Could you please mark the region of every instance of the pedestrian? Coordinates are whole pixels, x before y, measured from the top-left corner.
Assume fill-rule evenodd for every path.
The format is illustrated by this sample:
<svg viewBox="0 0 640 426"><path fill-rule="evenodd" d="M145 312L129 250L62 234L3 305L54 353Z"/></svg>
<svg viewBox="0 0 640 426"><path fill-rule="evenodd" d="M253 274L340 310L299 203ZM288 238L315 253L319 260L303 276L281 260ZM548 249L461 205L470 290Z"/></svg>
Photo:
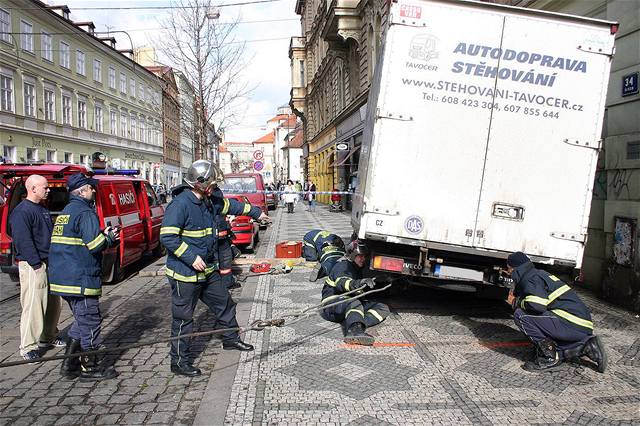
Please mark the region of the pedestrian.
<svg viewBox="0 0 640 426"><path fill-rule="evenodd" d="M521 331L534 343L536 350L535 359L524 364L523 369L530 371L539 371L552 369L558 366L565 360L586 356L595 363L599 372L604 373L606 366L607 356L600 337L593 334L593 325L590 311L574 291L557 277L545 271L536 269L528 257L523 252L515 252L507 257L507 272L512 278L515 284L514 291L510 292L507 300L514 309L514 321Z"/></svg>
<svg viewBox="0 0 640 426"><path fill-rule="evenodd" d="M51 234L53 227L50 213L41 203L47 199L49 192L47 179L39 175L31 175L25 181L26 198L15 207L10 216L9 223L15 249L15 256L18 262L20 285L20 300L22 311L20 321L20 354L26 360L33 360L40 357L40 349L47 349L65 346L65 342L57 336L57 326L60 314L61 306L60 297L49 293L47 271Z"/></svg>
<svg viewBox="0 0 640 426"><path fill-rule="evenodd" d="M325 320L341 324L345 333L344 342L350 344L354 344L370 346L374 344L374 337L366 333L366 329L383 322L390 313L388 306L384 304L360 299L355 299L324 309L320 308L320 314ZM353 240L347 248L346 257L336 263L326 280L322 290L322 304L331 304L349 297L342 295L358 289L363 290L376 286L373 278L362 278L362 272L369 252L367 247L358 240Z"/></svg>
<svg viewBox="0 0 640 426"><path fill-rule="evenodd" d="M193 315L198 299L206 304L217 320L217 325L222 328L238 328L236 317L236 304L231 298L227 289L222 284L222 278L216 264L218 253L218 236L216 232L216 217L219 212L209 200L213 192L224 179L220 170L207 160L197 160L189 168L182 184L174 189L172 201L167 207L160 232L161 243L167 248L166 274L171 288L172 308L171 337L178 337L193 332ZM181 338L171 342L170 355L172 372L183 376L197 376L201 374L201 370L193 366L189 339ZM242 341L237 331L228 331L221 334L224 350L252 351L253 346Z"/></svg>
<svg viewBox="0 0 640 426"><path fill-rule="evenodd" d="M102 317L99 306L99 298L102 292L102 250L119 245L119 228L108 226L101 231L98 217L94 209L95 198L98 181L78 173L70 176L67 185L70 197L67 205L56 219L51 239L49 278L51 292L61 296L69 305L75 319L68 333L69 338L65 355L101 349L103 341L101 330ZM61 374L68 378L80 377L82 381L109 379L118 376L114 368L103 365L103 358L96 355L84 355L79 358L66 358L62 363Z"/></svg>
<svg viewBox="0 0 640 426"><path fill-rule="evenodd" d="M226 214L237 215L246 215L251 217L257 221L269 221L268 215L264 214L260 208L247 203L242 203L236 200L224 198L224 194L220 188L216 186L211 195L211 201L216 212L216 221L218 236L218 248L217 253L218 265L223 285L228 289L240 287L236 283L232 271L232 264L234 257L232 242L233 238L230 224L226 219ZM222 170L218 173L222 175Z"/></svg>
<svg viewBox="0 0 640 426"><path fill-rule="evenodd" d="M316 186L313 182L309 181L308 186L308 195L307 200L309 204L309 211L311 212L315 212L316 200Z"/></svg>
<svg viewBox="0 0 640 426"><path fill-rule="evenodd" d="M292 181L288 179L287 185L284 190L283 199L287 207L287 213L294 213L294 205L297 199L297 193Z"/></svg>
<svg viewBox="0 0 640 426"><path fill-rule="evenodd" d="M295 181L295 185L294 186L296 194L295 204L296 202L296 204L302 199L302 195L303 189L301 184L299 181Z"/></svg>

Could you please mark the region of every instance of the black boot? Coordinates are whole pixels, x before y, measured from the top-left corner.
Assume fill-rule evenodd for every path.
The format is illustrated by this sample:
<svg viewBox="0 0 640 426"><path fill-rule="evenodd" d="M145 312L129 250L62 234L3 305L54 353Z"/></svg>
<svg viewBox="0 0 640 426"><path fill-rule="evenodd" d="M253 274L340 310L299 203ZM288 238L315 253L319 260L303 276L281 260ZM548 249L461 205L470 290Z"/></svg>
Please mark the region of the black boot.
<svg viewBox="0 0 640 426"><path fill-rule="evenodd" d="M104 367L99 359L97 355L85 355L80 358L81 369L80 370L80 381L93 381L106 380L115 378L118 374L113 367Z"/></svg>
<svg viewBox="0 0 640 426"><path fill-rule="evenodd" d="M372 346L375 340L374 337L366 333L365 332L365 324L357 322L351 325L347 331L343 341L348 344L352 344L368 346Z"/></svg>
<svg viewBox="0 0 640 426"><path fill-rule="evenodd" d="M201 370L192 366L193 365L186 363L178 364L171 363L171 370L173 373L189 377L193 377L201 375Z"/></svg>
<svg viewBox="0 0 640 426"><path fill-rule="evenodd" d="M537 358L533 361L528 361L524 364L523 368L528 371L540 371L549 370L559 366L563 362L556 348L556 343L549 339L536 342L538 353Z"/></svg>
<svg viewBox="0 0 640 426"><path fill-rule="evenodd" d="M597 364L597 372L604 373L606 368L607 362L607 354L605 350L604 346L599 336L592 336L587 342L584 346L583 353L585 355L592 361Z"/></svg>
<svg viewBox="0 0 640 426"><path fill-rule="evenodd" d="M63 359L62 365L60 370L60 374L64 377L69 379L73 379L77 378L80 374L80 361L79 357L74 357L72 358L67 358ZM68 338L65 352L65 356L81 352L81 347L79 339Z"/></svg>

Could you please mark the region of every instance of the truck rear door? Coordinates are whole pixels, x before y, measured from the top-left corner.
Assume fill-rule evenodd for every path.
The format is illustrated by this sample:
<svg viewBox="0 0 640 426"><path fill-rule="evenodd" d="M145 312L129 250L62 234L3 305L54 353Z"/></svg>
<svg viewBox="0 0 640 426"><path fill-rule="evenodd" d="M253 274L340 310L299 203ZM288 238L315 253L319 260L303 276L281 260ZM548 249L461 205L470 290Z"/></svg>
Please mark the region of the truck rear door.
<svg viewBox="0 0 640 426"><path fill-rule="evenodd" d="M140 182L142 186L141 190L144 200L140 200L144 202L143 216L143 221L145 224L145 233L147 240L147 249L151 250L158 246L160 242L159 240L160 230L164 214L164 209L158 199L154 190L148 182Z"/></svg>
<svg viewBox="0 0 640 426"><path fill-rule="evenodd" d="M455 51L464 28L464 38L478 45L499 45L502 34L502 17L469 8L457 7L451 4L418 2L395 5L392 17L394 23L387 32L380 74L371 92L379 91L379 99L367 107L374 120L373 140L369 147L366 133L361 155L370 158L365 184L365 230L371 233L467 246L474 244L473 231L481 186L484 156L493 103L488 88L480 95L476 92L470 93L465 80L453 78L451 69L458 56ZM497 59L485 58L486 66L497 66Z"/></svg>
<svg viewBox="0 0 640 426"><path fill-rule="evenodd" d="M146 239L144 227L140 213L140 205L136 195L131 181L113 182L114 194L117 202L119 219L122 226L121 243L123 250L121 262L121 266L126 266L141 258L146 246Z"/></svg>
<svg viewBox="0 0 640 426"><path fill-rule="evenodd" d="M495 107L492 112L475 232L475 246L504 251L521 251L534 255L580 262L586 233L601 130L613 39L608 26L513 15L505 16L501 44L500 78L492 79L477 77L478 84L496 85ZM461 54L464 62L477 64L485 58Z"/></svg>

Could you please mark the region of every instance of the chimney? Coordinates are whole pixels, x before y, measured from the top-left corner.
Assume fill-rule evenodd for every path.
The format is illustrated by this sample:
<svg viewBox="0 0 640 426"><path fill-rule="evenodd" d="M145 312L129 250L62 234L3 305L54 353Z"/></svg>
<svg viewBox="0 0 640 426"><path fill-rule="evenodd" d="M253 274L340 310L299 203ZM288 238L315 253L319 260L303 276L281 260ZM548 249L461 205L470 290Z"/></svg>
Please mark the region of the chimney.
<svg viewBox="0 0 640 426"><path fill-rule="evenodd" d="M87 27L82 29L86 30L85 31L92 35L96 34L95 33L95 26L93 22L89 21L84 21L86 22L74 22L75 25L81 27Z"/></svg>
<svg viewBox="0 0 640 426"><path fill-rule="evenodd" d="M111 45L109 46L115 49L116 45L116 41L115 37L99 37L99 40L103 41L106 44Z"/></svg>
<svg viewBox="0 0 640 426"><path fill-rule="evenodd" d="M55 11L65 19L69 20L70 18L70 10L68 6L66 5L53 5L51 6L46 6L46 10L47 9Z"/></svg>

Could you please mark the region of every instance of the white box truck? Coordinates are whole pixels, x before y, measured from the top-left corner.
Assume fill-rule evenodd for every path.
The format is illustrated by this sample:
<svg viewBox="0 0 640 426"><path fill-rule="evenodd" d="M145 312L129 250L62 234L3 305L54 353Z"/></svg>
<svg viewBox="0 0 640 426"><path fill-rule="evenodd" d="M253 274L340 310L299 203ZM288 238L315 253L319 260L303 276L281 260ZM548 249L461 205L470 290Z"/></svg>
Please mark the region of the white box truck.
<svg viewBox="0 0 640 426"><path fill-rule="evenodd" d="M366 122L360 154L357 189L353 199L352 224L359 238L366 240L372 251L371 268L413 276L414 282L449 284L489 283L507 285L500 272L509 253L516 251L527 253L535 263L579 269L586 241L589 213L599 150L609 72L617 23L479 2L401 0L390 2L388 23L384 31L380 55L369 93Z"/></svg>

